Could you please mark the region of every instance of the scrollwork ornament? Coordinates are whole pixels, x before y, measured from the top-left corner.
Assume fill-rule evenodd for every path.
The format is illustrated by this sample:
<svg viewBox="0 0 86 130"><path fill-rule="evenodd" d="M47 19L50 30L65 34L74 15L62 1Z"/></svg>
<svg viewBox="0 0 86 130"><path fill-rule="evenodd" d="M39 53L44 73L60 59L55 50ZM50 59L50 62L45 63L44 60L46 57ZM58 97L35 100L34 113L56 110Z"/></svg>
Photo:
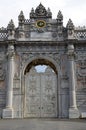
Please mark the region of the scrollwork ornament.
<svg viewBox="0 0 86 130"><path fill-rule="evenodd" d="M21 53L21 65L25 64L28 59L32 59L34 57L39 57L37 58L41 57L45 57L43 56L48 57L49 57L56 61L60 66L60 55L57 53L50 53L38 52L39 53L35 52L37 53L31 52L33 53Z"/></svg>
<svg viewBox="0 0 86 130"><path fill-rule="evenodd" d="M32 58L33 56L34 58L34 54L30 53L23 53L19 54L21 55L21 64L23 65L27 60Z"/></svg>
<svg viewBox="0 0 86 130"><path fill-rule="evenodd" d="M37 28L37 32L42 33L44 32L44 29L42 28Z"/></svg>

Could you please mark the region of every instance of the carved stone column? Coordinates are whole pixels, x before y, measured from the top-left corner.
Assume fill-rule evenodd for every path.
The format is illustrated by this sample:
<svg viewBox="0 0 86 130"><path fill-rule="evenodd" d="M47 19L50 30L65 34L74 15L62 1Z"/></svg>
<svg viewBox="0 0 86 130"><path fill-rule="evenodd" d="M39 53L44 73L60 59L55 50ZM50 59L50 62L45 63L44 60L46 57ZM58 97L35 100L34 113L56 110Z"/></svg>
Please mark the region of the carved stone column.
<svg viewBox="0 0 86 130"><path fill-rule="evenodd" d="M7 92L6 103L6 107L7 108L3 109L3 118L13 118L13 110L12 106L13 96L13 85L14 71L14 46L13 45L9 45L8 48L8 54L7 52L8 62L7 75Z"/></svg>
<svg viewBox="0 0 86 130"><path fill-rule="evenodd" d="M69 110L69 118L79 118L79 112L77 108L76 101L76 86L75 71L74 59L75 55L74 50L74 46L72 45L68 45L68 51L67 56L68 54L68 63L69 67L68 65L68 70L69 74L68 72L69 76L69 98L70 98L69 102L70 100L69 105L70 103Z"/></svg>

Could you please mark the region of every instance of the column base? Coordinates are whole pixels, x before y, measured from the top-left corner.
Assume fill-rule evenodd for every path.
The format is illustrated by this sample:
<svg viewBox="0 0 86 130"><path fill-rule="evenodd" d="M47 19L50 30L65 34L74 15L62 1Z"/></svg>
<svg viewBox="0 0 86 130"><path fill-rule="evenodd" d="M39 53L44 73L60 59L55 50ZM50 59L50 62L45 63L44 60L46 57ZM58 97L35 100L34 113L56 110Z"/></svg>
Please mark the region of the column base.
<svg viewBox="0 0 86 130"><path fill-rule="evenodd" d="M79 118L80 116L79 110L76 108L69 108L69 119Z"/></svg>
<svg viewBox="0 0 86 130"><path fill-rule="evenodd" d="M3 120L5 118L13 118L13 109L11 108L6 108L5 109L4 108L2 112L2 116Z"/></svg>

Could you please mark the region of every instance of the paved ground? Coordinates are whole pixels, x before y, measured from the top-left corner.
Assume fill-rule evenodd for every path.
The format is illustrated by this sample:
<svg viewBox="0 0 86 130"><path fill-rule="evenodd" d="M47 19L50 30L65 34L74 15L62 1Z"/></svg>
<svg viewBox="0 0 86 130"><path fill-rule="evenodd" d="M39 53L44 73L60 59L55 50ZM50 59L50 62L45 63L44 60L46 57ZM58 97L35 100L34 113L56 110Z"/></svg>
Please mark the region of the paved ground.
<svg viewBox="0 0 86 130"><path fill-rule="evenodd" d="M60 120L52 119L54 120L48 119L44 120L46 119L14 119L12 120L0 120L0 130L86 130L86 120Z"/></svg>

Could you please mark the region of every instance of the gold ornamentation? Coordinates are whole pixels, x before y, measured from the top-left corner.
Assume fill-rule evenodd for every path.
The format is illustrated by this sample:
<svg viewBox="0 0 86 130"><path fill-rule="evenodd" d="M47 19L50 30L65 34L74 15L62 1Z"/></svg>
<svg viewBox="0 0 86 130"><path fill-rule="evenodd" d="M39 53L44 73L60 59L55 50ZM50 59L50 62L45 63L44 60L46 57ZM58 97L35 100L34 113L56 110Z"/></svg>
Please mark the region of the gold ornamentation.
<svg viewBox="0 0 86 130"><path fill-rule="evenodd" d="M46 26L46 22L43 20L38 20L36 23L36 27L41 28L45 27Z"/></svg>

